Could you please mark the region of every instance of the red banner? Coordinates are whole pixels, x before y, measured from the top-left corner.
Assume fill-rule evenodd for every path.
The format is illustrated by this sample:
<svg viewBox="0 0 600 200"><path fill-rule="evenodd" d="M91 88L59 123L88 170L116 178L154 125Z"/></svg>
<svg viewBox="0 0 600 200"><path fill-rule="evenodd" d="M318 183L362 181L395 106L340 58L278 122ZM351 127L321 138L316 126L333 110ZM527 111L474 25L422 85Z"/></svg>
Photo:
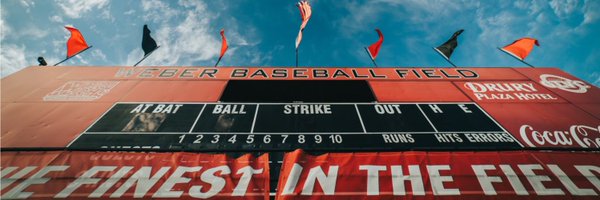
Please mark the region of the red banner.
<svg viewBox="0 0 600 200"><path fill-rule="evenodd" d="M255 158L248 154L234 159L222 154L168 153L65 152L1 152L2 199L52 199L57 198L80 199L95 198L134 199L167 198L184 199L269 199L269 166L267 154Z"/></svg>
<svg viewBox="0 0 600 200"><path fill-rule="evenodd" d="M286 154L279 181L277 199L378 199L387 198L430 199L434 198L449 199L567 199L597 199L600 192L600 154L589 152L523 152L519 151L501 152L407 152L373 153L331 153L318 156L307 155L300 150Z"/></svg>

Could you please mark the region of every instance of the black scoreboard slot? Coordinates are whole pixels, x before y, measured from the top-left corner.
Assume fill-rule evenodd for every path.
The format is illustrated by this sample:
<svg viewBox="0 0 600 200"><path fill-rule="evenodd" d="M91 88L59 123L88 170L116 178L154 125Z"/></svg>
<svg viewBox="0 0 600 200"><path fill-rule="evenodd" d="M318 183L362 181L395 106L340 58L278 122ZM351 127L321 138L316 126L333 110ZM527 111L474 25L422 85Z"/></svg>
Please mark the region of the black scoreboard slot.
<svg viewBox="0 0 600 200"><path fill-rule="evenodd" d="M188 132L202 108L205 104L175 104L153 103L141 103L137 104L117 104L96 123L86 132Z"/></svg>
<svg viewBox="0 0 600 200"><path fill-rule="evenodd" d="M367 132L435 132L434 128L429 124L426 118L419 109L416 104L366 104L360 105L359 103L358 107Z"/></svg>
<svg viewBox="0 0 600 200"><path fill-rule="evenodd" d="M118 103L72 143L68 148L72 150L138 150L163 151L288 151L300 148L313 151L345 151L416 150L487 149L491 150L504 149L518 149L522 148L518 142L474 103L447 103L433 104L411 103L390 104L364 103L216 103L201 104L127 103Z"/></svg>
<svg viewBox="0 0 600 200"><path fill-rule="evenodd" d="M314 133L323 132L327 133L342 132L353 132L362 133L365 131L361 128L359 117L353 104L340 105L322 104L274 104L276 105L261 104L257 117L254 132L261 133Z"/></svg>
<svg viewBox="0 0 600 200"><path fill-rule="evenodd" d="M474 104L419 104L421 108L438 131L504 131L496 123Z"/></svg>
<svg viewBox="0 0 600 200"><path fill-rule="evenodd" d="M361 80L346 80L342 81L326 80L312 81L292 80L229 80L227 85L220 99L221 102L372 102L376 101L375 97L367 81Z"/></svg>
<svg viewBox="0 0 600 200"><path fill-rule="evenodd" d="M255 104L208 104L200 116L192 132L250 132L257 105Z"/></svg>

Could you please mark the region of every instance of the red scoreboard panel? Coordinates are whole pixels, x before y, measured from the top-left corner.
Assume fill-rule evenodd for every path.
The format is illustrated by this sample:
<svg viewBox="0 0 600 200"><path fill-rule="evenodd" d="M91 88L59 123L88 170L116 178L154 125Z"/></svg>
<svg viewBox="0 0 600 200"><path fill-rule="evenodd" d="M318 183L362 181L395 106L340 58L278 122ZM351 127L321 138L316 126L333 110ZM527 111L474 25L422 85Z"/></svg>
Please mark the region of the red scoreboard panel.
<svg viewBox="0 0 600 200"><path fill-rule="evenodd" d="M267 67L30 67L2 79L1 104L2 198L268 198L275 195L279 198L426 198L438 197L457 198L546 198L553 199L576 198L597 198L600 193L600 153L600 89L555 68L287 68ZM398 179L403 174L420 173L421 183L415 178ZM153 182L140 176L163 177L166 181ZM232 158L247 153L263 156Z"/></svg>

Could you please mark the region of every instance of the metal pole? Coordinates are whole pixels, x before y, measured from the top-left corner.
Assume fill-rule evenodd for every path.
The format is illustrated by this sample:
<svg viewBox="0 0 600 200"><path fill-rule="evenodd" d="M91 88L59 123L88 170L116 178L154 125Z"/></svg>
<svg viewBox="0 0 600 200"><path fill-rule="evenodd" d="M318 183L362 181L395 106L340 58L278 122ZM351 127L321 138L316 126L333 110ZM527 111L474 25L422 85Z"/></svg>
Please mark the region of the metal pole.
<svg viewBox="0 0 600 200"><path fill-rule="evenodd" d="M444 55L435 48L433 48L435 52L436 52L441 56L449 63L454 67L457 68L457 66L452 62Z"/></svg>
<svg viewBox="0 0 600 200"><path fill-rule="evenodd" d="M157 46L157 48L156 48L147 54L139 61L133 65L135 67L136 66L148 57L161 46Z"/></svg>
<svg viewBox="0 0 600 200"><path fill-rule="evenodd" d="M531 67L531 68L535 68L534 66L528 63L523 60L520 59L516 57L512 54L509 53L502 49L498 47L497 47L499 50L507 54L523 63Z"/></svg>
<svg viewBox="0 0 600 200"><path fill-rule="evenodd" d="M367 48L368 47L364 47L365 50L367 54L372 61L376 68L377 66L378 68L378 66L375 61L372 57Z"/></svg>
<svg viewBox="0 0 600 200"><path fill-rule="evenodd" d="M67 57L67 58L55 64L54 66L56 66L64 62L73 57L74 57L79 54L83 52L92 47L94 46L90 46L78 52L72 56L71 57Z"/></svg>
<svg viewBox="0 0 600 200"><path fill-rule="evenodd" d="M214 67L217 67L219 63L222 58L223 57L219 57L219 58Z"/></svg>

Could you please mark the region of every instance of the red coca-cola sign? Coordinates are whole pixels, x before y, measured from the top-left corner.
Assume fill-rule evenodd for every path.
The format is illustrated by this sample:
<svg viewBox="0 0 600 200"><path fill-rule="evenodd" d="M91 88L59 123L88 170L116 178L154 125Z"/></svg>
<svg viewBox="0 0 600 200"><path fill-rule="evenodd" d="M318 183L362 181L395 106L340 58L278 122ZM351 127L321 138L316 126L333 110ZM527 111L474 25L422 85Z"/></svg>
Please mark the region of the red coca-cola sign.
<svg viewBox="0 0 600 200"><path fill-rule="evenodd" d="M496 104L482 103L481 106L506 129L521 142L524 147L547 148L600 148L600 120L592 116L575 106L568 104Z"/></svg>

